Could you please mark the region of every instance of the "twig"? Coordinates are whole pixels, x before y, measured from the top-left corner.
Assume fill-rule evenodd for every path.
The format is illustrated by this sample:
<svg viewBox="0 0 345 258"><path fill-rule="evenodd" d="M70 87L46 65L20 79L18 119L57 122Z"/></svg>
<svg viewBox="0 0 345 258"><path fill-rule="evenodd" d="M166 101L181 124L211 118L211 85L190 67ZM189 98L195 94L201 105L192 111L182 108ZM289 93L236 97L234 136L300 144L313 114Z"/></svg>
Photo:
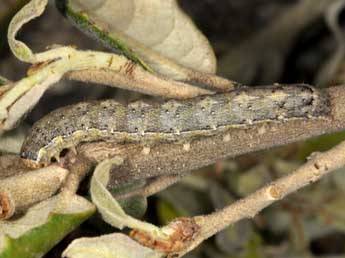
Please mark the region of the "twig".
<svg viewBox="0 0 345 258"><path fill-rule="evenodd" d="M314 153L308 162L289 175L279 179L262 188L245 198L235 202L235 203L219 211L209 215L203 216L198 216L194 218L195 222L200 226L200 231L195 239L192 240L188 248L179 254L179 257L193 249L206 239L217 233L228 226L246 218L252 218L263 209L273 203L284 198L287 195L315 182L330 173L344 166L345 166L345 141L328 151L323 153Z"/></svg>

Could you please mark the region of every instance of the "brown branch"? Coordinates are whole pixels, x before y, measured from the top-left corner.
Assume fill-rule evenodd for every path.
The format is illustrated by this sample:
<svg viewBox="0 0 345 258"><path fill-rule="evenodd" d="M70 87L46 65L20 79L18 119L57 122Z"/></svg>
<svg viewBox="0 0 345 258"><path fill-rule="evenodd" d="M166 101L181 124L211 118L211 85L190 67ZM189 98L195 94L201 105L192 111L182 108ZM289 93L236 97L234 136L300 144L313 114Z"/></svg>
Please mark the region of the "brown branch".
<svg viewBox="0 0 345 258"><path fill-rule="evenodd" d="M288 120L284 122L276 122L253 124L246 127L238 128L233 128L224 134L196 139L190 142L188 148L184 147L182 143L169 143L152 146L149 151L142 152L143 146L136 144L131 144L123 145L112 143L91 143L82 145L79 150L87 157L96 162L103 160L108 157L118 155L126 158L124 163L121 167L114 170L110 181L110 185L115 187L119 184L130 181L135 180L163 175L183 174L207 165L211 164L220 159L237 156L243 154L256 151L283 145L321 135L340 131L345 129L345 87L340 86L327 89L325 93L329 95L331 111L329 117L317 118Z"/></svg>

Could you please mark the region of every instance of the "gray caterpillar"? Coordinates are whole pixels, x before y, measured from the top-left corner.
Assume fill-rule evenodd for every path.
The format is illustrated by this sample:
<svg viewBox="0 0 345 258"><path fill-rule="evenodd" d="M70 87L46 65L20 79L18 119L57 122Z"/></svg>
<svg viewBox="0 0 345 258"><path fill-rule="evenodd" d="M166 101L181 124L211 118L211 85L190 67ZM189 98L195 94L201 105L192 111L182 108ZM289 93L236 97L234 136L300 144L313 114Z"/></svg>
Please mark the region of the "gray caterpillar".
<svg viewBox="0 0 345 258"><path fill-rule="evenodd" d="M127 104L121 104L113 100L86 102L68 106L55 110L34 124L22 147L21 157L38 164L49 164L54 156L58 158L62 150L74 147L83 142L102 140L112 140L118 142L137 142L147 146L160 142L178 142L187 143L196 137L204 137L224 132L230 128L248 126L255 123L272 122L283 122L290 119L304 119L329 115L329 107L328 98L319 91L307 85L279 86L244 88L225 93L199 97L185 100L170 100L163 102L155 102L139 101Z"/></svg>

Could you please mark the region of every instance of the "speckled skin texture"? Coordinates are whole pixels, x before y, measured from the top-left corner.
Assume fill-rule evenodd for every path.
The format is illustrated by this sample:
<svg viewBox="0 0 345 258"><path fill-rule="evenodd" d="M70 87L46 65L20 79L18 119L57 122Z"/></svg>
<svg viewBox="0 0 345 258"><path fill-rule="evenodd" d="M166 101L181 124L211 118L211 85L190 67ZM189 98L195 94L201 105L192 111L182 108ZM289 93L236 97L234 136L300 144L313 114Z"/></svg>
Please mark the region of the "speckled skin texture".
<svg viewBox="0 0 345 258"><path fill-rule="evenodd" d="M325 116L329 113L328 98L316 89L306 85L280 86L245 88L225 93L184 100L170 100L163 102L151 102L139 101L127 104L121 104L113 100L109 100L89 102L84 102L55 110L34 124L23 145L21 154L23 158L37 162L50 163L52 157L60 156L61 151L75 146L82 142L86 142L102 140L110 140L120 142L138 142L148 146L160 142L174 141L185 143L196 137L204 137L226 131L232 127L246 127L254 123L273 122L283 122L289 119L307 118Z"/></svg>

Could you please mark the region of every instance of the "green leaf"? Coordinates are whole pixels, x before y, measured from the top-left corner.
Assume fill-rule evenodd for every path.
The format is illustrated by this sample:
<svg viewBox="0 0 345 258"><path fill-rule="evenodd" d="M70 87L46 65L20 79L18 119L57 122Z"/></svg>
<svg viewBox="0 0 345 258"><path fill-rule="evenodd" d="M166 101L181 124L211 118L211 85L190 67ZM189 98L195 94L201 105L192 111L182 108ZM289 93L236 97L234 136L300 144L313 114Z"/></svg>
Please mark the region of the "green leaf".
<svg viewBox="0 0 345 258"><path fill-rule="evenodd" d="M24 216L16 220L10 221L0 221L0 258L36 258L41 257L69 233L77 227L94 213L95 209L93 205L85 199L79 196L72 196L67 202L60 203L59 195L53 197L30 208Z"/></svg>
<svg viewBox="0 0 345 258"><path fill-rule="evenodd" d="M116 234L105 235L100 237L90 238L84 238L78 239L72 242L64 252L62 256L70 258L93 258L97 257L116 258L159 258L164 256L164 254L158 252L142 246L127 236L123 234L116 233Z"/></svg>

